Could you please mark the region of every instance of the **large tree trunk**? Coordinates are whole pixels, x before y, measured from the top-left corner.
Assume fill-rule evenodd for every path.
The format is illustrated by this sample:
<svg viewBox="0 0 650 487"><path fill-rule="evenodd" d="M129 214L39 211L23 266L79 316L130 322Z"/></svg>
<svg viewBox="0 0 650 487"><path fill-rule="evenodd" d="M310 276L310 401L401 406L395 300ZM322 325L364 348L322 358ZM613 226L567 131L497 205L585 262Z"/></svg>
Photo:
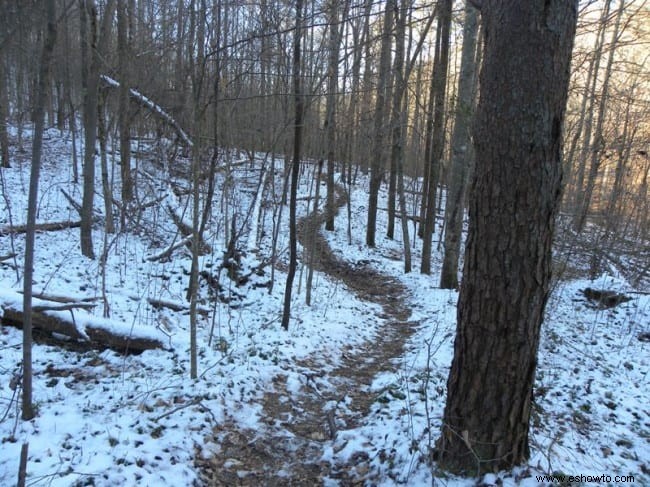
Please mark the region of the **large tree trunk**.
<svg viewBox="0 0 650 487"><path fill-rule="evenodd" d="M462 230L467 173L473 153L471 149L471 141L469 128L474 107L475 92L476 50L478 27L478 12L468 1L465 8L465 21L463 29L463 41L458 92L458 99L456 107L454 127L451 144L451 160L450 175L448 179L445 213L444 255L441 276L440 288L453 289L458 288L458 269Z"/></svg>
<svg viewBox="0 0 650 487"><path fill-rule="evenodd" d="M463 280L458 305L458 324L441 437L437 444L438 461L443 468L455 472L476 473L510 468L525 461L529 456L528 431L540 328L549 291L552 238L561 185L561 134L568 87L571 51L575 32L578 0L483 1L482 16L485 27L485 57L480 80L480 96L474 128L476 163L470 200L470 221Z"/></svg>

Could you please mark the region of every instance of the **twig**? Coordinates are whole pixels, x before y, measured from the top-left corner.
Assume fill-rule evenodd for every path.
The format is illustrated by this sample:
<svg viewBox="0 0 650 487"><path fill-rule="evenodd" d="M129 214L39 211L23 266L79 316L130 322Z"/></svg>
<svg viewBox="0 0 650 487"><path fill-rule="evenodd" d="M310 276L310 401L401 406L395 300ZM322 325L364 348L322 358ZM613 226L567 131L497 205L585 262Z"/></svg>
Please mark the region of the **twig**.
<svg viewBox="0 0 650 487"><path fill-rule="evenodd" d="M183 404L153 419L153 421L157 422L166 417L170 416L175 413L181 410L197 405L201 405L203 408L208 409L203 405L201 403L201 399L196 398L191 401L185 404Z"/></svg>

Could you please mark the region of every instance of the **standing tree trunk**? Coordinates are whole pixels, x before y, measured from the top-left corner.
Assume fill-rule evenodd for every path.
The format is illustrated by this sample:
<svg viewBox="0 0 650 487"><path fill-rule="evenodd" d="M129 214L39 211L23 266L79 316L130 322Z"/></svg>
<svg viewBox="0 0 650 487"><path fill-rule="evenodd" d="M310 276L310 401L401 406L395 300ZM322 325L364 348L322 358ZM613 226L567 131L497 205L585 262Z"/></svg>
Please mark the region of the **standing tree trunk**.
<svg viewBox="0 0 650 487"><path fill-rule="evenodd" d="M84 156L83 189L80 236L82 254L91 259L95 258L92 239L93 207L94 195L95 163L95 148L97 125L98 88L99 84L99 61L97 47L97 10L94 0L81 0L81 15L82 71L82 82L84 89L84 116L85 145Z"/></svg>
<svg viewBox="0 0 650 487"><path fill-rule="evenodd" d="M3 49L0 48L0 167L8 168L10 167L9 154L9 144L7 128L8 108L9 100L5 66L4 62Z"/></svg>
<svg viewBox="0 0 650 487"><path fill-rule="evenodd" d="M326 120L327 168L327 187L326 230L330 231L334 231L335 208L334 165L336 142L336 94L338 86L339 64L338 56L339 50L341 26L339 24L339 0L331 0L329 7L329 27L330 31L329 38L328 83L328 90L326 106Z"/></svg>
<svg viewBox="0 0 650 487"><path fill-rule="evenodd" d="M436 445L440 467L453 472L476 474L510 468L527 460L529 454L528 433L539 334L549 290L551 270L551 246L561 186L561 135L568 88L571 52L576 25L578 0L483 1L482 16L485 27L485 56L480 79L480 97L474 127L476 163L470 200L470 220L463 279L458 306L458 323L441 435Z"/></svg>
<svg viewBox="0 0 650 487"><path fill-rule="evenodd" d="M452 6L452 0L441 0L439 11L439 22L438 27L439 35L432 77L432 88L430 96L434 98L433 107L433 130L430 148L429 156L425 158L425 164L429 164L426 203L426 210L424 216L423 243L421 269L421 273L430 275L431 269L432 238L435 225L436 209L436 194L444 147L444 111L446 92L446 75L448 70Z"/></svg>
<svg viewBox="0 0 650 487"><path fill-rule="evenodd" d="M120 171L122 182L122 189L121 194L123 209L121 217L121 221L122 227L124 227L129 205L133 198L133 184L131 174L131 143L130 136L129 73L128 64L129 48L127 38L127 25L126 0L117 0L117 30L118 58L120 77L118 119L120 138Z"/></svg>
<svg viewBox="0 0 650 487"><path fill-rule="evenodd" d="M201 164L201 155L203 120L203 108L202 104L204 79L206 75L205 54L205 30L207 19L207 9L206 0L199 0L198 13L194 8L193 2L191 16L194 20L196 35L196 56L189 56L194 68L192 75L193 109L192 177L192 244L191 249L192 259L188 292L190 303L190 377L195 380L198 376L198 343L197 339L198 325L198 309L199 287L198 283L199 271L199 255L201 251L201 219L200 204L201 190L200 186L202 169ZM230 238L234 243L234 219L233 222L233 234Z"/></svg>
<svg viewBox="0 0 650 487"><path fill-rule="evenodd" d="M396 20L396 48L394 64L394 79L395 86L393 94L391 114L391 135L392 139L390 163L391 179L395 179L395 190L390 193L389 197L392 201L392 206L389 200L389 222L387 234L388 238L393 238L395 211L395 191L399 194L401 224L403 239L405 273L409 273L411 269L411 256L405 195L404 196L403 165L404 152L403 143L404 139L403 130L407 118L404 102L408 72L404 72L405 43L406 31L406 21L408 6L406 0L402 0Z"/></svg>
<svg viewBox="0 0 650 487"><path fill-rule="evenodd" d="M372 82L372 59L370 38L371 34L370 25L370 20L372 8L374 3L373 0L365 0L364 4L363 25L363 30L361 44L363 47L363 58L365 62L362 84L362 94L361 109L364 111L360 114L361 140L360 147L356 154L356 158L361 166L362 173L366 175L370 166L371 140L369 107L371 106Z"/></svg>
<svg viewBox="0 0 650 487"><path fill-rule="evenodd" d="M459 79L458 100L456 107L454 127L451 144L451 163L445 210L445 221L444 254L441 275L440 288L453 289L458 288L458 267L461 242L463 214L464 214L465 190L469 162L472 157L471 142L469 128L473 111L475 92L476 52L478 25L478 18L476 10L468 0L465 7L465 21L463 29L463 41Z"/></svg>
<svg viewBox="0 0 650 487"><path fill-rule="evenodd" d="M294 102L295 106L293 155L291 171L291 183L289 209L290 213L289 219L290 231L290 261L285 290L283 312L281 325L284 330L288 330L290 317L292 289L297 263L297 228L296 216L298 176L299 176L303 125L303 100L301 86L301 52L302 18L303 0L296 0L296 19L294 35L292 75L293 79Z"/></svg>
<svg viewBox="0 0 650 487"><path fill-rule="evenodd" d="M373 147L371 155L371 175L370 179L368 213L366 233L366 243L370 248L375 246L378 195L384 170L383 163L386 101L388 80L390 67L391 44L390 33L392 29L395 0L388 0L386 4L382 36L378 84L374 118L374 134Z"/></svg>
<svg viewBox="0 0 650 487"><path fill-rule="evenodd" d="M105 228L106 233L111 234L115 232L113 212L113 200L111 184L111 180L108 168L107 151L107 143L106 114L106 94L104 90L99 93L98 114L98 137L100 148L100 163L102 184L102 188L104 196Z"/></svg>
<svg viewBox="0 0 650 487"><path fill-rule="evenodd" d="M113 213L113 198L112 183L108 169L107 152L107 147L108 137L106 123L106 92L99 89L98 93L97 116L97 135L100 147L100 162L105 218L105 229L106 233L115 233L115 227ZM101 24L100 38L97 47L100 58L105 58L109 50L109 40L113 14L115 4L115 0L108 0L104 12Z"/></svg>
<svg viewBox="0 0 650 487"><path fill-rule="evenodd" d="M24 315L23 328L23 376L22 419L27 421L32 419L35 414L32 401L32 287L34 256L35 233L38 193L38 185L41 165L42 143L44 128L45 107L51 70L52 56L56 39L56 19L55 0L48 0L45 6L47 14L47 32L43 48L34 113L35 122L32 153L32 162L28 202L27 227L25 249L23 287L23 311Z"/></svg>

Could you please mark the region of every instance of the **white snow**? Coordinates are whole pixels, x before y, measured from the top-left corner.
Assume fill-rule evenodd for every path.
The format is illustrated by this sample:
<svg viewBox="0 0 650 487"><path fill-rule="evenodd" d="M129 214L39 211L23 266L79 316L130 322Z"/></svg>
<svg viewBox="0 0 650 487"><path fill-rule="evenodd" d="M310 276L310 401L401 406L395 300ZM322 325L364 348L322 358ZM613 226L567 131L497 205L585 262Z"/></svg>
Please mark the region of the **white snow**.
<svg viewBox="0 0 650 487"><path fill-rule="evenodd" d="M305 376L295 361L313 356L322 367L317 388L334 387L327 374L340 362L344 347L352 345L352 352L379 332L380 306L359 300L342 283L316 271L312 307L304 304L304 277L299 292L297 275L289 333L280 329L285 273L276 268L273 290L269 293L270 265L261 265L270 255L274 205L268 205L254 194L261 165L234 167L228 198L219 198L225 175L217 175L217 194L205 237L215 250L201 259L201 270L208 272L221 286L217 291L202 285L200 307L210 312L199 317L199 379L189 378L189 313L151 308L148 297L184 305L191 259L186 247L177 248L169 261L146 260L181 239L162 202L132 217L136 223L125 233L104 236L100 223L94 227L94 246L99 256L107 245L107 266L80 256L78 228L37 234L34 289L77 299L102 296L102 271L110 309L100 303L92 312L74 311L77 325L88 323L159 338L173 349L146 351L140 355L122 356L109 350L80 352L57 346L36 344L33 349L35 420L20 420L20 387L11 387L21 372L21 331L7 325L0 328L0 485L15 485L22 443L29 443L28 485L189 486L197 478L193 458L217 451L218 446L206 441L213 429L231 422L256 430L264 416L260 400L264 392L273 390L273 377L285 375L288 391L298 391ZM650 484L650 364L649 343L638 340L639 333L650 332L650 296L630 293L634 299L608 311L591 306L578 291L586 287L634 291L621 277L602 276L598 281L560 281L551 295L541 341L531 433L531 458L529 464L514 471L485 475L483 485L538 485L536 474L634 475L637 485ZM440 429L448 371L453 352L457 292L437 289L440 254L436 251L433 276L419 275L420 240L413 250L414 272L404 276L399 232L395 240L385 239L386 213L380 211L376 249L364 246L367 179L360 176L352 197L352 245L347 242L345 210L338 214L335 232L326 232L334 252L352 265L369 265L398 278L409 292L403 297L419 327L407 344L405 355L395 359L396 372L378 375L369 392L378 397L362 426L339 432L336 440L325 445L324 459L341 460L361 450L369 453L372 472L382 485L476 485L476 479L449 478L426 463ZM58 189L80 198L81 188L72 181L70 139L51 129L45 136L46 147L39 196L39 223L79 218ZM16 163L2 171L5 199L0 202L0 226L9 226L7 203L15 224L25 223L29 156L15 153ZM222 268L224 216L236 214L238 226L252 206L254 210L242 237L241 275L250 275L248 284L236 285ZM11 259L0 264L0 303L22 309L21 282ZM0 255L17 252L18 275L22 276L24 235L0 236ZM151 201L167 190L141 180L140 201ZM280 263L287 261L288 237L283 229L278 244ZM301 194L307 196L311 175L307 170L301 180ZM283 175L281 166L274 175L279 201ZM308 200L299 201L299 214L306 215ZM380 207L386 208L386 193L380 193ZM252 245L255 235L262 235L258 245ZM282 212L286 230L287 211Z"/></svg>

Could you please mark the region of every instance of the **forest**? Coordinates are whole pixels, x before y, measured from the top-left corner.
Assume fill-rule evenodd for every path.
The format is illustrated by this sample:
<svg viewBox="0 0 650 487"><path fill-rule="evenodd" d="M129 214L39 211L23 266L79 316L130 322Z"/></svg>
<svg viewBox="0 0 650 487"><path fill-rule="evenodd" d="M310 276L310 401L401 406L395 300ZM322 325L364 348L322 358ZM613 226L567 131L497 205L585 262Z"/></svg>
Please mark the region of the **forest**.
<svg viewBox="0 0 650 487"><path fill-rule="evenodd" d="M425 486L650 485L650 5L647 0L157 0L0 0L0 485L35 486L335 486Z"/></svg>

